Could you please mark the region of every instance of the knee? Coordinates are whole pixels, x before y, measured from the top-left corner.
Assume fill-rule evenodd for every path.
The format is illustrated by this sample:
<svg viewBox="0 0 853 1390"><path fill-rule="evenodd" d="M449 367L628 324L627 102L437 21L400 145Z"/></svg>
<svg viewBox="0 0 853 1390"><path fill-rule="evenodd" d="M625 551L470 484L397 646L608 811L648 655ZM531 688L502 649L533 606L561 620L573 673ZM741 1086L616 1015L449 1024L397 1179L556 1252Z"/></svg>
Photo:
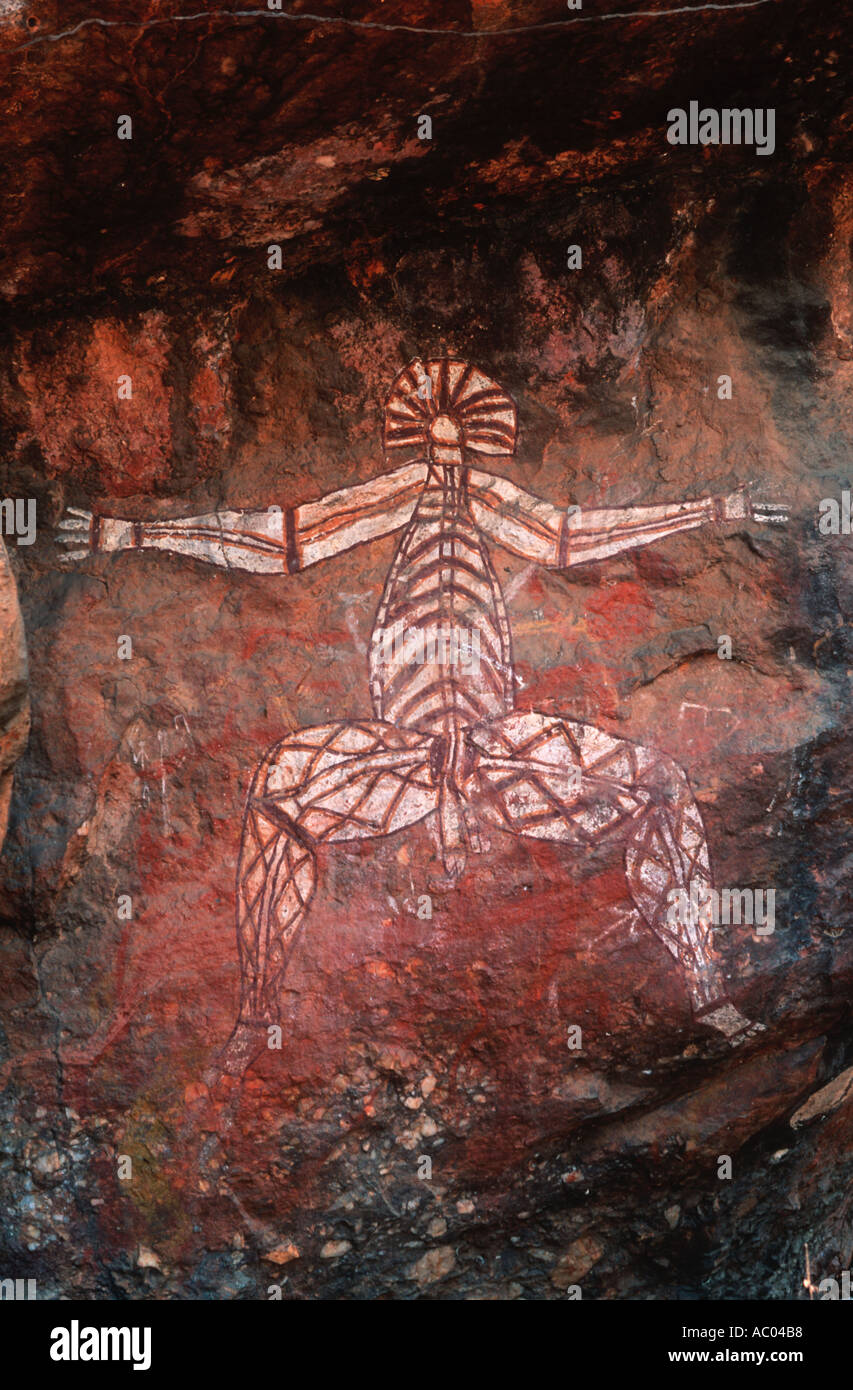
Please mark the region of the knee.
<svg viewBox="0 0 853 1390"><path fill-rule="evenodd" d="M692 796L686 772L672 757L651 748L642 747L637 750L642 770L639 780L642 785L657 792L660 796L669 800L681 801Z"/></svg>
<svg viewBox="0 0 853 1390"><path fill-rule="evenodd" d="M256 769L252 781L250 796L258 796L287 793L294 790L300 785L305 761L304 751L295 746L289 738L285 737L274 744L267 750Z"/></svg>

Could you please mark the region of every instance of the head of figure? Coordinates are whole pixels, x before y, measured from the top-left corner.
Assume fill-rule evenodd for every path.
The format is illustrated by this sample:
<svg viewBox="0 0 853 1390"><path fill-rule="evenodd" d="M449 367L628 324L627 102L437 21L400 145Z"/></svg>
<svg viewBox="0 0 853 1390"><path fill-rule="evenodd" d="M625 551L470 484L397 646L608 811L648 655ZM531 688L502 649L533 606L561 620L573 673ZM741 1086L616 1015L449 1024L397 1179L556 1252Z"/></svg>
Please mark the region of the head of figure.
<svg viewBox="0 0 853 1390"><path fill-rule="evenodd" d="M388 457L409 460L427 457L433 467L459 469L474 456L510 456L516 452L517 414L515 404L503 388L472 364L458 358L444 357L433 359L415 359L397 375L386 403L384 440Z"/></svg>
<svg viewBox="0 0 853 1390"><path fill-rule="evenodd" d="M429 460L436 465L447 467L460 467L463 462L462 448L463 430L451 413L436 415L431 421L428 428L429 448Z"/></svg>

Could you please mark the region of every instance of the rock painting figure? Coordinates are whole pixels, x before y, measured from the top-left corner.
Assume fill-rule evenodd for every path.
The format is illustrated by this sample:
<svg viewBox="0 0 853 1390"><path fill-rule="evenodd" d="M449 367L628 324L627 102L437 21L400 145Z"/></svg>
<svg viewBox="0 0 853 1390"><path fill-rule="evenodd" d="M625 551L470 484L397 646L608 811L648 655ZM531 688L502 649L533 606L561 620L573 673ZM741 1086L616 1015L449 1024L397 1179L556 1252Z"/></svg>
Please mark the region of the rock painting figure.
<svg viewBox="0 0 853 1390"><path fill-rule="evenodd" d="M557 569L594 561L708 524L740 519L772 523L786 520L785 507L753 504L746 488L726 496L652 506L596 509L561 508L528 493L488 465L515 455L518 419L514 402L500 386L464 360L413 361L393 383L385 411L384 444L390 472L302 505L264 511L225 511L175 520L125 521L71 508L59 528L67 559L128 549L167 551L230 568L285 577L393 532L402 532L375 621L369 652L369 680L374 717L336 721L290 733L268 750L253 775L245 810L236 886L242 990L238 1021L220 1061L224 1073L240 1077L265 1044L268 1028L279 1020L283 975L315 890L317 846L392 835L428 818L436 829L446 875L457 881L488 829L570 844L581 854L608 838L622 841L627 889L642 922L660 939L680 967L696 1015L737 1043L762 1026L745 1019L729 997L714 953L710 903L711 871L704 825L685 773L671 758L567 716L515 709L515 680L507 608L488 549L489 540L530 562ZM687 893L692 909L672 920L672 894Z"/></svg>

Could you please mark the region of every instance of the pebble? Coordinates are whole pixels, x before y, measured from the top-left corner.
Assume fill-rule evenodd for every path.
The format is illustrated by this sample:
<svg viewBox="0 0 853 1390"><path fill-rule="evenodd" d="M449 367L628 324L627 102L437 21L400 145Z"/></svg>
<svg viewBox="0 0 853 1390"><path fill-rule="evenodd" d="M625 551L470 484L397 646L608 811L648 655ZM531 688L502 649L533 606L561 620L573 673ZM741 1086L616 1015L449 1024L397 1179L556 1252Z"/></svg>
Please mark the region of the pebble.
<svg viewBox="0 0 853 1390"><path fill-rule="evenodd" d="M422 1287L429 1285L446 1276L455 1267L456 1261L455 1251L452 1246L445 1245L426 1252L408 1271L408 1277Z"/></svg>
<svg viewBox="0 0 853 1390"><path fill-rule="evenodd" d="M331 1259L338 1258L348 1253L352 1248L351 1242L344 1240L326 1242L322 1247L320 1253L322 1259Z"/></svg>
<svg viewBox="0 0 853 1390"><path fill-rule="evenodd" d="M279 1266L285 1265L293 1260L300 1258L300 1253L298 1248L291 1243L285 1246L279 1247L265 1253L262 1258L267 1261Z"/></svg>

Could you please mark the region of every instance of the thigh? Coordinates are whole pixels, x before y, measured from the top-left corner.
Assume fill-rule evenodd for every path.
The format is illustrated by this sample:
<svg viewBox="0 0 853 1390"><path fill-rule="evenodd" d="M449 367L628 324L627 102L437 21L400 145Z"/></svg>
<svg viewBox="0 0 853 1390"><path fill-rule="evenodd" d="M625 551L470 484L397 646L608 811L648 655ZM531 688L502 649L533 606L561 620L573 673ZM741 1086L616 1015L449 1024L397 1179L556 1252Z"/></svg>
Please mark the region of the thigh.
<svg viewBox="0 0 853 1390"><path fill-rule="evenodd" d="M432 739L416 731L396 729L379 721L341 721L294 732L275 745L267 754L256 776L250 799L272 822L290 823L314 843L340 841L387 835L422 819L436 809L439 795L431 774Z"/></svg>
<svg viewBox="0 0 853 1390"><path fill-rule="evenodd" d="M516 834L586 845L613 836L631 827L648 802L637 784L652 755L638 746L615 739L589 725L533 711L514 714L470 731L471 763L470 795L476 802L479 815L490 823Z"/></svg>

